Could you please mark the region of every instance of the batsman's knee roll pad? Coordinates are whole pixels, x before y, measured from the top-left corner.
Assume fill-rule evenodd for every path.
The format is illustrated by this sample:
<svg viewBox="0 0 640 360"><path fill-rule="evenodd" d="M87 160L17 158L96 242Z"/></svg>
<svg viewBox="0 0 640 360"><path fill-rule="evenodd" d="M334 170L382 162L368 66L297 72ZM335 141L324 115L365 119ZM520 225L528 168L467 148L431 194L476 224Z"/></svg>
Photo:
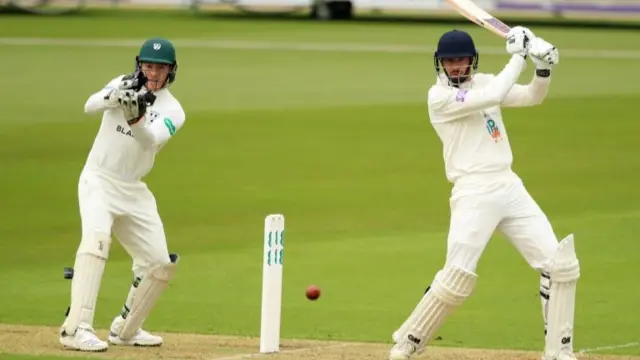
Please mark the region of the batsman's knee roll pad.
<svg viewBox="0 0 640 360"><path fill-rule="evenodd" d="M552 283L564 283L578 280L580 276L580 267L575 250L573 234L560 241L555 257L550 266L550 275Z"/></svg>
<svg viewBox="0 0 640 360"><path fill-rule="evenodd" d="M459 306L466 298L470 296L475 286L477 278L476 274L456 266L449 267L446 267L438 272L432 285L430 291L443 302L451 306Z"/></svg>
<svg viewBox="0 0 640 360"><path fill-rule="evenodd" d="M102 259L108 259L111 243L112 242L111 237L107 234L100 232L91 232L93 233L84 234L77 252L77 255L85 254L89 254L98 257Z"/></svg>

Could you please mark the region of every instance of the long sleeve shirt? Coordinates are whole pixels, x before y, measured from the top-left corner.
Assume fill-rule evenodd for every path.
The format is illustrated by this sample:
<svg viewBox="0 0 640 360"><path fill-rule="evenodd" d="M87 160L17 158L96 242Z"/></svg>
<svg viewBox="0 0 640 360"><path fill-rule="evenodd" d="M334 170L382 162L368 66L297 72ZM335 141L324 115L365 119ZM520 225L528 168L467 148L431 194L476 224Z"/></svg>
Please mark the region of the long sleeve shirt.
<svg viewBox="0 0 640 360"><path fill-rule="evenodd" d="M502 118L501 107L524 107L540 104L547 95L550 79L535 76L528 85L515 84L521 73L526 68L526 61L521 55L514 55L498 75L480 73L473 75L471 80L464 83L458 88L449 85L447 80L440 77L428 91L428 110L431 123L442 142L446 176L452 184L464 176L471 175L511 171L513 156L505 125Z"/></svg>
<svg viewBox="0 0 640 360"><path fill-rule="evenodd" d="M85 169L98 172L124 182L137 182L146 176L153 168L155 157L160 150L184 124L186 116L184 111L178 100L165 88L155 92L156 99L153 105L149 106L143 118L133 125L128 125L122 110L108 100L109 93L118 86L124 74L110 81L105 88L91 95L86 102L84 109L86 113L92 113L103 112L101 124L85 164Z"/></svg>

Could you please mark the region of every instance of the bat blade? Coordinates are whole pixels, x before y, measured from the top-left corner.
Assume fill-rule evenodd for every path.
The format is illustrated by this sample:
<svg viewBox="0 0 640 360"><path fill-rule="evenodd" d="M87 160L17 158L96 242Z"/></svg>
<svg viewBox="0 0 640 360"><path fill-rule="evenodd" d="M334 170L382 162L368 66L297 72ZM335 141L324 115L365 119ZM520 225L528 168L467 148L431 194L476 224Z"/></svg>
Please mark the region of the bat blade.
<svg viewBox="0 0 640 360"><path fill-rule="evenodd" d="M469 20L501 37L506 39L507 35L510 30L510 27L491 15L472 1L470 0L446 0L455 10L457 12Z"/></svg>

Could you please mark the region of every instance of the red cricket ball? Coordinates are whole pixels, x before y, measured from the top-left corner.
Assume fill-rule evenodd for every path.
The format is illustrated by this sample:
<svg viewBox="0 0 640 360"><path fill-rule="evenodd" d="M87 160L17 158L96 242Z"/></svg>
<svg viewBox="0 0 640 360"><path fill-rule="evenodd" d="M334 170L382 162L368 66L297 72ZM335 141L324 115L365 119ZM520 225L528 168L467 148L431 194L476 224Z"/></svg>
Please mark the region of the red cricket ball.
<svg viewBox="0 0 640 360"><path fill-rule="evenodd" d="M319 298L320 296L321 291L320 290L317 286L313 285L310 286L306 288L306 297L310 300L315 300Z"/></svg>

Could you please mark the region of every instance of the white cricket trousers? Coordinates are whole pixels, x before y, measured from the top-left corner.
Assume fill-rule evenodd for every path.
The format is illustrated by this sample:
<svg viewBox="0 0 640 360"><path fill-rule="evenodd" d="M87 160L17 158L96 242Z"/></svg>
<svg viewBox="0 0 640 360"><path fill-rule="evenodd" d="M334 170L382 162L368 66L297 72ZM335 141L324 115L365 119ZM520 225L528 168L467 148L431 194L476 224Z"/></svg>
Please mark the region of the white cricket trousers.
<svg viewBox="0 0 640 360"><path fill-rule="evenodd" d="M475 274L478 262L495 230L502 232L521 254L533 269L545 271L555 253L558 242L549 220L528 192L519 177L512 170L507 172L482 175L468 175L458 180L454 185L450 199L451 215L446 258L447 265L456 265Z"/></svg>
<svg viewBox="0 0 640 360"><path fill-rule="evenodd" d="M169 257L164 227L158 212L155 198L144 182L124 182L91 170L84 170L80 177L78 188L79 205L82 224L82 238L78 254L94 245L96 232L102 233L110 237L114 235L133 260L132 272L137 276L143 275L151 264L158 263L166 263Z"/></svg>

